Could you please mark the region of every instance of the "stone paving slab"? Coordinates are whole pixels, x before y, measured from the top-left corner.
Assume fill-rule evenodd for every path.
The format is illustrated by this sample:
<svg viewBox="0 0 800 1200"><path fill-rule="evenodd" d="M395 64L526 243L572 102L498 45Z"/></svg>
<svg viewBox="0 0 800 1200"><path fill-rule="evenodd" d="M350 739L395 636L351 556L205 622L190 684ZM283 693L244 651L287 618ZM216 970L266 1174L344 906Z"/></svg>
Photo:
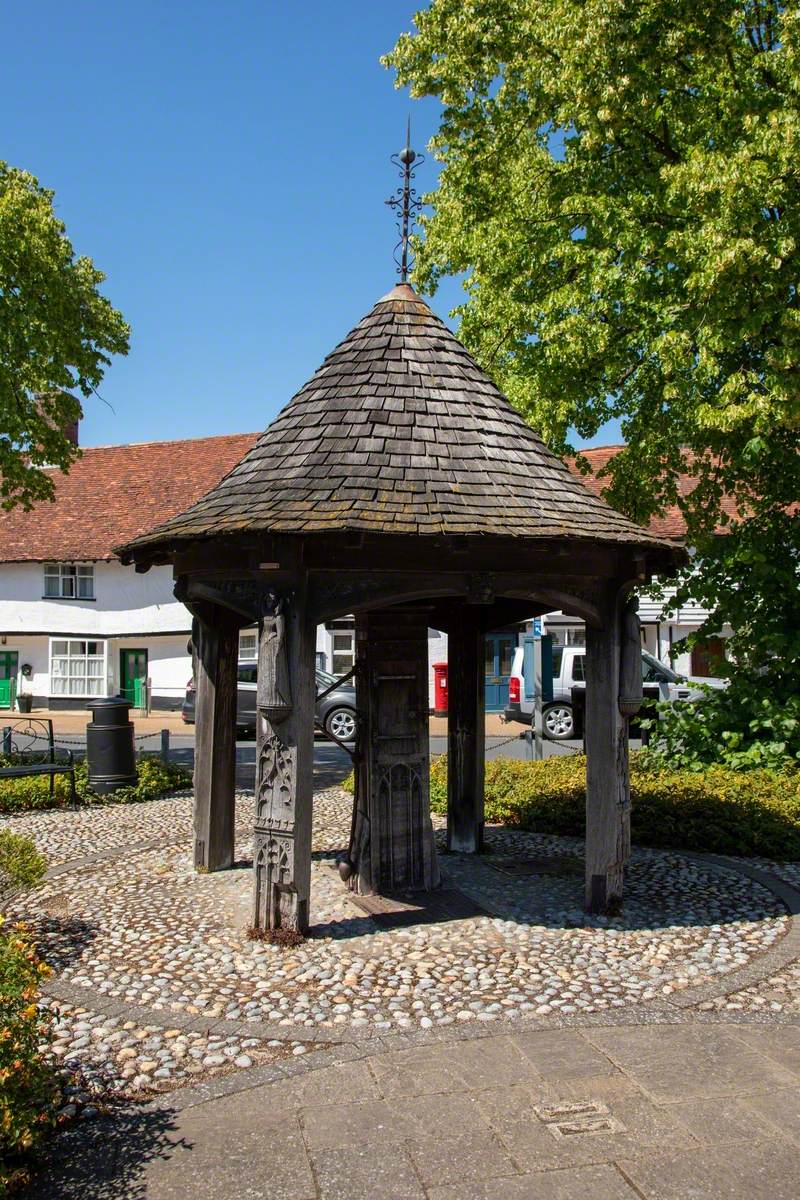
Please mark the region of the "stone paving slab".
<svg viewBox="0 0 800 1200"><path fill-rule="evenodd" d="M368 1054L361 1059L312 1069L298 1065L296 1076L252 1088L242 1072L238 1092L211 1094L182 1109L165 1095L147 1105L122 1107L111 1117L79 1127L58 1141L53 1163L25 1200L353 1200L748 1200L796 1200L800 1165L800 1072L785 1071L791 1085L776 1088L781 1036L793 1043L798 1029L775 1030L764 1050L746 1047L736 1026L702 1025L544 1031L513 1038L494 1035L431 1042L432 1063L442 1074L442 1090L432 1093L424 1046ZM680 1069L697 1059L713 1076L705 1095L697 1095L697 1071L665 1073L670 1055ZM391 1080L398 1069L405 1073L404 1095L398 1096ZM598 1096L597 1080L618 1082ZM732 1065L736 1050L742 1052L735 1072Z"/></svg>
<svg viewBox="0 0 800 1200"><path fill-rule="evenodd" d="M680 1153L651 1155L632 1162L620 1161L619 1168L641 1196L649 1200L699 1200L705 1198L722 1200L797 1200L800 1171L800 1150L777 1141L736 1144L735 1153L729 1148L692 1150Z"/></svg>
<svg viewBox="0 0 800 1200"><path fill-rule="evenodd" d="M709 1097L744 1094L800 1084L800 1075L760 1052L749 1048L730 1032L721 1028L702 1028L682 1026L667 1028L660 1027L593 1029L586 1034L592 1044L606 1053L612 1061L640 1087L657 1101L668 1101L688 1096Z"/></svg>
<svg viewBox="0 0 800 1200"><path fill-rule="evenodd" d="M548 1172L534 1172L519 1176L497 1178L488 1183L478 1184L467 1193L461 1184L428 1190L428 1200L634 1200L637 1194L614 1166L600 1165Z"/></svg>

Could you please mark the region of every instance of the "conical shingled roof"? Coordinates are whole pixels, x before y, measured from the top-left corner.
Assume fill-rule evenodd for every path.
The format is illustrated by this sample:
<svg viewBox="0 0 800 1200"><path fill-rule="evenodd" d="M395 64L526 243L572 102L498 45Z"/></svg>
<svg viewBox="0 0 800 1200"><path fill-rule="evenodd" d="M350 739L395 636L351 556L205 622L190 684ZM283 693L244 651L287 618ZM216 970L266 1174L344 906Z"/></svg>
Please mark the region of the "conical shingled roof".
<svg viewBox="0 0 800 1200"><path fill-rule="evenodd" d="M411 535L486 535L520 538L573 538L642 545L664 544L592 495L524 421L452 333L408 284L400 284L383 297L327 358L232 471L204 497L182 513L122 548L125 558L162 543L251 531L293 534L357 531Z"/></svg>

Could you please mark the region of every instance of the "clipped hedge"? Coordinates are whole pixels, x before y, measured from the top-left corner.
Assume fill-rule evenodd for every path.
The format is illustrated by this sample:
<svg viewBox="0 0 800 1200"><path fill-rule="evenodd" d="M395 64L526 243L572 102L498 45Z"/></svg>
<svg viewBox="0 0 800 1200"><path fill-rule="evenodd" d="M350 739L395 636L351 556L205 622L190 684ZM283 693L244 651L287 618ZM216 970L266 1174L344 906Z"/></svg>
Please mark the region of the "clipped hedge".
<svg viewBox="0 0 800 1200"><path fill-rule="evenodd" d="M141 757L137 763L137 784L108 795L98 795L89 788L86 762L76 762L75 780L78 803L82 805L100 805L112 803L130 803L154 799L171 791L192 785L192 774L181 766L165 763L157 757ZM67 807L72 802L68 775L56 775L54 782L54 794L51 799L49 778L45 776L0 779L0 813L12 813L38 809ZM5 761L0 755L0 766Z"/></svg>
<svg viewBox="0 0 800 1200"><path fill-rule="evenodd" d="M710 766L701 772L646 765L638 754L631 754L632 840L641 845L787 860L800 860L800 772L778 773L762 770L740 772L720 766ZM487 823L505 825L540 833L583 837L585 824L585 756L571 755L532 762L497 758L486 763L485 814ZM441 814L447 813L447 759L443 756L431 761L431 810Z"/></svg>

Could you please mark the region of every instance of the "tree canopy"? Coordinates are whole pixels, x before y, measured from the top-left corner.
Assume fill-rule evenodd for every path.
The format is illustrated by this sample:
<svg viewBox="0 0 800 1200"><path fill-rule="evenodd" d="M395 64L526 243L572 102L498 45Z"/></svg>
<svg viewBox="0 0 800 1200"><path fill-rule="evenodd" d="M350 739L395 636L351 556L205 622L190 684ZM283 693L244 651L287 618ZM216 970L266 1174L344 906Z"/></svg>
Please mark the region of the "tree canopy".
<svg viewBox="0 0 800 1200"><path fill-rule="evenodd" d="M129 326L98 289L105 277L87 257L76 257L62 222L54 215L52 191L45 190L31 174L0 162L0 498L5 509L19 503L28 508L37 500L53 496L53 479L41 469L46 465L67 469L79 452L64 430L82 415L80 395L87 397L99 386L112 354L128 353Z"/></svg>
<svg viewBox="0 0 800 1200"><path fill-rule="evenodd" d="M671 503L679 504L704 567L689 583L714 609L704 633L735 617L739 661L788 656L789 674L800 669L798 582L800 531L786 508L800 496L800 297L800 14L798 4L753 0L434 0L385 60L415 96L439 96L444 110L433 147L443 166L418 252L416 282L431 292L443 275L464 275L460 336L555 450L569 451L568 430L590 439L611 419L619 419L627 447L610 462L607 499L641 522ZM689 495L681 495L678 479L687 470L695 477ZM769 608L768 637L761 639L759 620ZM721 505L725 495L737 502L733 517Z"/></svg>

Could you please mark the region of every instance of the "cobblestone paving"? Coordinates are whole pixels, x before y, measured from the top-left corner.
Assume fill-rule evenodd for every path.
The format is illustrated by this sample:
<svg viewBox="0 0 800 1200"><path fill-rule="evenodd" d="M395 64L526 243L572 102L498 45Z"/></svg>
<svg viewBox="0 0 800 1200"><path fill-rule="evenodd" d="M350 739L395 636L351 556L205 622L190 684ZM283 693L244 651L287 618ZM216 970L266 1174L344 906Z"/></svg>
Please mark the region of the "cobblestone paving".
<svg viewBox="0 0 800 1200"><path fill-rule="evenodd" d="M343 887L335 867L349 827L350 797L336 787L315 796L312 880L312 939L287 951L247 938L251 886L249 826L253 795L237 797L237 868L206 876L195 873L190 856L191 798L187 793L147 804L27 815L4 822L33 836L60 871L17 903L16 914L36 930L59 987L68 989L70 1002L53 1001L59 1012L54 1053L63 1061L79 1063L89 1081L134 1095L304 1052L309 1031L335 1041L340 1033L420 1029L513 1017L567 1017L645 1005L720 979L775 946L789 926L785 908L767 889L733 872L718 872L675 853L637 850L627 871L625 911L616 918L587 918L582 911L581 841L498 829L489 830L489 854L476 858L442 854L444 886L457 889L481 907L474 916L386 930L361 911ZM792 964L766 983L699 1004L700 1008L775 1012L798 1010L800 968ZM800 885L799 865L758 864Z"/></svg>
<svg viewBox="0 0 800 1200"><path fill-rule="evenodd" d="M161 1024L144 1024L52 1000L49 1007L56 1013L55 1032L51 1052L60 1063L80 1069L86 1086L97 1091L134 1095L173 1088L197 1078L274 1062L292 1055L305 1053L306 1047L297 1041L258 1038L165 1027Z"/></svg>

